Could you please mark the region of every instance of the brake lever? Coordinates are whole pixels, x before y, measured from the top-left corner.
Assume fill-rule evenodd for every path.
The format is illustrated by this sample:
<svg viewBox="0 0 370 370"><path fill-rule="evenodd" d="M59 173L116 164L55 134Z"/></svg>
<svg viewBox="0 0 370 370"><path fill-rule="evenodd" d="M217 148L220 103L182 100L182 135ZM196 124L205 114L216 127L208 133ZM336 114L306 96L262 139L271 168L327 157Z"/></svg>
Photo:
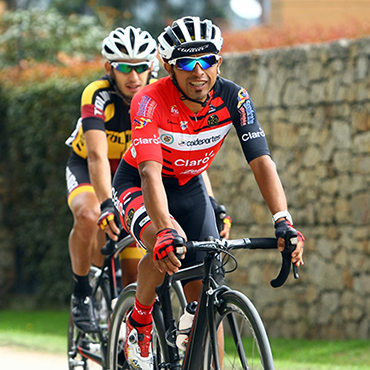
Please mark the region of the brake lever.
<svg viewBox="0 0 370 370"><path fill-rule="evenodd" d="M298 268L295 264L291 262L291 254L295 249L297 245L298 241L297 234L295 230L287 230L287 234L286 234L288 242L286 248L281 252L282 258L282 264L281 269L277 277L270 282L271 286L275 288L282 286L286 281L289 275L291 264L293 267L293 275L295 279L299 279Z"/></svg>

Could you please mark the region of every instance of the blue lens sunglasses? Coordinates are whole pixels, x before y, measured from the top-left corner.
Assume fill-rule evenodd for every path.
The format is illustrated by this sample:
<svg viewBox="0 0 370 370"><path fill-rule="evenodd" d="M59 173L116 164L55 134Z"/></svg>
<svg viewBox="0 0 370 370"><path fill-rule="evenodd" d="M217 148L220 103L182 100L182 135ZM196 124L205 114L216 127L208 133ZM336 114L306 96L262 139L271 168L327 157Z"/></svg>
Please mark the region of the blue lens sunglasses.
<svg viewBox="0 0 370 370"><path fill-rule="evenodd" d="M129 74L133 70L134 70L139 74L140 74L146 71L151 67L152 63L153 62L144 62L134 63L114 62L110 62L111 66L116 69L116 70L125 74Z"/></svg>
<svg viewBox="0 0 370 370"><path fill-rule="evenodd" d="M216 65L220 57L219 55L211 54L208 55L206 55L199 57L183 57L177 58L169 61L167 62L171 65L175 65L177 69L185 71L193 71L197 63L199 63L200 67L204 70Z"/></svg>

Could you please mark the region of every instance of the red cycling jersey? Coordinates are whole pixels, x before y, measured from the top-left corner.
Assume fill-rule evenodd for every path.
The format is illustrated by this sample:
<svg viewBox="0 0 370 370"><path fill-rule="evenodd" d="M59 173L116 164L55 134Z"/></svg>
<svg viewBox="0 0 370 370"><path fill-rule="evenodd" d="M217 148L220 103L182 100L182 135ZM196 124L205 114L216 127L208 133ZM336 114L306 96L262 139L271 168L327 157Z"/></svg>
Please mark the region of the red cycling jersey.
<svg viewBox="0 0 370 370"><path fill-rule="evenodd" d="M163 165L162 176L177 178L180 186L184 184L207 169L221 146L232 125L236 128L245 156L248 162L261 155L270 155L264 133L256 118L254 106L246 90L226 79L219 78L210 93L210 98L207 104L196 114L184 105L176 88L169 77L165 77L154 83L143 88L133 99L131 105L132 137L132 144L123 158L130 165L137 168L139 163L150 160L159 162Z"/></svg>

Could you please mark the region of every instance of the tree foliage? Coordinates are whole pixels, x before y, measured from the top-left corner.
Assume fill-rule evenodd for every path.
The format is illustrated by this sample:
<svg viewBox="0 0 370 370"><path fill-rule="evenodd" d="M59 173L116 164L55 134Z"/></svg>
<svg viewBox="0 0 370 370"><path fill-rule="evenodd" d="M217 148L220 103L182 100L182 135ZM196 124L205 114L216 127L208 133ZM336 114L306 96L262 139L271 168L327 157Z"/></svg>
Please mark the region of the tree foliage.
<svg viewBox="0 0 370 370"><path fill-rule="evenodd" d="M13 12L6 12L2 17L0 21L0 67L17 64L22 60L49 61L58 62L58 55L65 53L72 56L79 56L85 58L90 58L97 55L100 51L102 41L108 32L103 26L99 25L95 17L72 14L68 16L63 16L54 9L44 11L36 10L22 10L20 9Z"/></svg>
<svg viewBox="0 0 370 370"><path fill-rule="evenodd" d="M0 128L0 142L1 148L0 165L7 195L2 210L7 216L4 220L4 226L9 232L10 244L16 256L18 267L16 288L18 292L33 294L42 305L47 306L58 304L67 305L72 289L72 277L68 246L68 236L73 222L72 215L68 208L66 197L65 168L70 151L64 142L73 130L80 113L80 97L84 87L93 79L97 78L96 71L94 76L85 72L84 79L79 79L55 75L36 83L33 79L20 83L10 80L0 79L0 107L3 118Z"/></svg>

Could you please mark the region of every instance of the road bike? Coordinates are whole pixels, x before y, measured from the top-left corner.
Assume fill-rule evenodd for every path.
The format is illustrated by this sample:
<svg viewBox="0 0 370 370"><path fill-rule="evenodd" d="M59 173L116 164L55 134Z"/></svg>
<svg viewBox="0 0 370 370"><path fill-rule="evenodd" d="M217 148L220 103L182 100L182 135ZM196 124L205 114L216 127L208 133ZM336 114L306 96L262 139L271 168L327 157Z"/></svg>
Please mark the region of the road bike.
<svg viewBox="0 0 370 370"><path fill-rule="evenodd" d="M237 267L237 259L230 253L234 249L277 249L277 238L245 238L234 240L220 239L186 243L187 253L198 251L206 251L206 256L202 264L182 269L171 276L166 274L163 284L156 288L157 296L153 309L153 354L154 370L231 370L235 369L252 370L274 370L274 362L268 337L260 315L252 303L243 293L233 290L222 282L218 282L217 273L226 267L227 262L234 261L234 265L225 272L233 272ZM202 278L202 287L193 324L188 333L188 344L185 352L180 352L176 345L176 338L179 333L170 294L171 286L177 282L192 277ZM112 319L108 347L107 365L109 370L123 370L128 368L124 358L123 346L124 342L118 334L133 306L136 287L135 283L124 289L118 299ZM286 248L282 253L282 266L277 278L271 281L272 287L278 287L284 284L289 274L291 266L291 254L297 242L297 237L294 233L289 236ZM298 278L297 266L293 265L294 278Z"/></svg>
<svg viewBox="0 0 370 370"><path fill-rule="evenodd" d="M110 320L114 307L114 303L117 298L119 291L117 284L119 277L117 277L116 262L118 255L126 248L135 242L132 236L128 236L117 242L108 239L106 245L100 251L105 257L102 267L91 266L89 274L90 278L90 283L93 289L92 293L95 316L98 322L99 328L97 332L91 333L86 333L76 327L73 321L73 317L71 311L70 314L68 332L68 362L69 370L82 369L84 370L95 369L107 370L107 348L110 324ZM179 307L183 308L186 303L184 293L180 284L178 283L172 288L172 294L176 296L179 303ZM125 333L122 328L121 335Z"/></svg>

